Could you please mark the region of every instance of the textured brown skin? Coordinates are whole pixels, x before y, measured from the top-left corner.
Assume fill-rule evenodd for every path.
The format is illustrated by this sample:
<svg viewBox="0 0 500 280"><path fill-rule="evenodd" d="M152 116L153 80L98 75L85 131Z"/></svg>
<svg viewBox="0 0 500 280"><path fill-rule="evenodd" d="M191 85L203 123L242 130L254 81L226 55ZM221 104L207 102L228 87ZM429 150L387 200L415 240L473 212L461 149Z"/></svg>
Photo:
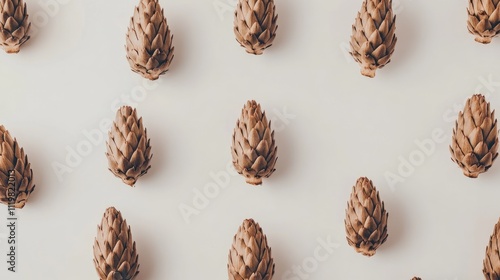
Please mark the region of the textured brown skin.
<svg viewBox="0 0 500 280"><path fill-rule="evenodd" d="M350 43L351 49L350 53L356 62L360 63L361 69L361 74L371 78L375 77L376 69L381 68L388 64L394 51L397 40L395 33L396 26L395 23L396 18L393 14L392 5L392 0L364 0L361 9L358 13L355 22L352 27L352 33Z"/></svg>
<svg viewBox="0 0 500 280"><path fill-rule="evenodd" d="M95 267L100 280L132 280L139 272L138 256L135 243L132 238L132 234L130 228L122 217L121 213L112 206L105 211L100 225L98 225L97 234L93 245Z"/></svg>
<svg viewBox="0 0 500 280"><path fill-rule="evenodd" d="M472 178L476 178L482 173L486 172L492 165L498 154L498 136L497 121L494 115L495 112L490 110L490 104L486 101L484 95L476 94L467 100L464 111L459 113L458 118L453 129L452 142L450 149L452 160L462 169L465 176Z"/></svg>
<svg viewBox="0 0 500 280"><path fill-rule="evenodd" d="M350 198L347 205L345 224L347 241L349 245L355 248L356 252L360 253L366 256L373 256L376 252L377 248L385 242L388 236L387 229L388 214L385 209L384 202L380 200L379 193L368 178L362 177L357 180L356 184L353 188Z"/></svg>
<svg viewBox="0 0 500 280"><path fill-rule="evenodd" d="M173 36L170 31L164 12L157 0L141 0L138 6L135 8L133 17L131 19L126 38L126 46L127 57L132 71L140 74L145 78L152 80L158 79L160 75L168 71L174 56L174 48L172 44Z"/></svg>
<svg viewBox="0 0 500 280"><path fill-rule="evenodd" d="M500 0L469 0L468 13L468 18L467 25L468 29L471 34L475 35L475 41L481 43L486 44L490 43L493 37L497 36L500 32Z"/></svg>
<svg viewBox="0 0 500 280"><path fill-rule="evenodd" d="M18 53L22 44L24 44L30 37L28 34L31 24L28 19L28 17L26 5L23 0L0 0L0 46L8 53Z"/></svg>
<svg viewBox="0 0 500 280"><path fill-rule="evenodd" d="M234 19L234 31L236 38L240 45L246 49L247 53L257 55L261 55L265 49L271 46L276 36L276 31L278 27L277 22L278 15L276 15L274 0L239 0L236 9Z"/></svg>
<svg viewBox="0 0 500 280"><path fill-rule="evenodd" d="M229 252L228 263L228 272L229 280L271 280L274 274L275 265L271 253L271 249L267 243L267 239L258 223L257 223L252 219L245 219L233 239L233 243Z"/></svg>
<svg viewBox="0 0 500 280"><path fill-rule="evenodd" d="M122 179L124 183L130 186L134 186L138 178L147 173L151 166L150 163L152 157L150 140L147 136L147 131L142 122L142 118L138 118L136 110L129 106L123 106L117 111L115 120L108 134L107 149L106 155L108 159L109 170L117 177Z"/></svg>
<svg viewBox="0 0 500 280"><path fill-rule="evenodd" d="M232 142L232 154L233 164L237 172L245 177L247 183L254 185L261 185L263 176L267 178L275 171L274 167L277 160L277 148L274 137L274 132L271 128L271 121L268 122L264 111L263 113L259 104L252 100L247 102L242 110L241 115L237 122L233 133Z"/></svg>
<svg viewBox="0 0 500 280"><path fill-rule="evenodd" d="M0 202L7 205L9 204L9 198L6 190L9 188L9 178L11 175L15 187L14 202L12 205L16 208L23 208L25 205L31 193L34 191L35 187L33 179L33 172L27 156L24 152L24 149L20 147L16 139L11 137L10 133L6 130L4 126L0 126Z"/></svg>

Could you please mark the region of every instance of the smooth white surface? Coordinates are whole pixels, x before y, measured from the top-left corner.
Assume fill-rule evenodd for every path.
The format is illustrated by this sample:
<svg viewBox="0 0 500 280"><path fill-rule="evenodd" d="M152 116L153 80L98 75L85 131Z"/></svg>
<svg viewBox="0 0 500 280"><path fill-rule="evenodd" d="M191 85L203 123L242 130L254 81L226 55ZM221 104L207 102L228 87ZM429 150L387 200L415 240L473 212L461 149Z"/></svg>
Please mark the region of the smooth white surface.
<svg viewBox="0 0 500 280"><path fill-rule="evenodd" d="M243 219L252 217L260 223L268 237L276 264L275 280L296 280L285 272L312 259L319 238L338 242L338 247L308 275L308 279L410 279L414 274L426 279L482 279L482 262L486 245L500 214L499 194L500 162L477 180L467 179L450 159L448 147L456 111L450 111L479 89L488 96L493 108L500 109L500 84L485 86L483 80L500 81L499 51L500 38L489 45L476 44L466 28L466 1L401 0L397 3L397 48L390 64L373 79L361 77L358 65L341 50L349 41L351 26L362 1L276 0L280 23L274 45L261 56L248 55L235 41L232 31L232 12L217 13L214 4L236 2L232 0L160 0L174 36L175 57L170 71L151 86L143 101L120 102L144 86L144 80L129 69L124 50L125 32L136 1L66 0L46 21L26 44L18 55L0 54L0 120L25 149L33 166L37 188L24 209L18 211L18 273L9 273L5 261L0 263L0 279L97 279L92 260L92 247L97 225L106 207L113 206L120 210L131 226L140 256L140 280L181 279L227 279L227 255L233 236ZM187 224L178 210L181 204L193 206L194 192L215 181L209 174L223 172L230 161L231 134L244 102L249 99L256 99L274 121L279 158L275 174L260 187L250 187L241 176L230 176L230 182ZM87 140L83 132L98 129L100 121L114 118L114 106L125 103L136 106L148 130L154 153L151 171L133 189L124 185L107 170L104 137L61 182L51 167L55 163L66 164L67 149L75 149ZM373 258L363 257L346 244L344 230L344 211L352 186L360 175L374 180L389 213L389 238ZM391 188L385 178L388 171L397 174L401 156L406 159L419 148L414 141L430 138L434 130L445 132L445 138L412 174ZM30 16L43 16L45 0L28 1ZM6 226L0 228L0 260L6 253ZM284 110L295 117L284 121L275 114ZM0 207L0 225L6 223L6 207Z"/></svg>

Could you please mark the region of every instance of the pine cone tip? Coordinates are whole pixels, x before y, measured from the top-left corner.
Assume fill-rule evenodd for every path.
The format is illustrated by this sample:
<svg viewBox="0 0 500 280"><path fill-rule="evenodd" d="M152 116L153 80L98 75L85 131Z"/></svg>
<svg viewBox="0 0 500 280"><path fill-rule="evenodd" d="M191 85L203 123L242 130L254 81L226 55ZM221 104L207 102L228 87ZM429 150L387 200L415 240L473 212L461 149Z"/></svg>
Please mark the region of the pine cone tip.
<svg viewBox="0 0 500 280"><path fill-rule="evenodd" d="M129 186L131 187L135 187L136 181L137 181L136 178L130 177L125 177L127 178L122 178L123 183L124 183Z"/></svg>
<svg viewBox="0 0 500 280"><path fill-rule="evenodd" d="M361 70L361 74L365 76L370 78L374 78L376 74L376 70L374 69L372 69L368 67L363 67Z"/></svg>
<svg viewBox="0 0 500 280"><path fill-rule="evenodd" d="M20 50L20 46L18 45L14 46L3 46L4 51L9 54L15 54L19 52Z"/></svg>
<svg viewBox="0 0 500 280"><path fill-rule="evenodd" d="M255 177L248 177L244 180L246 180L246 183L250 184L255 186L262 185L262 179L260 176L259 178Z"/></svg>
<svg viewBox="0 0 500 280"><path fill-rule="evenodd" d="M486 44L487 44L491 43L492 39L491 37L485 37L477 35L475 38L475 41L479 43Z"/></svg>
<svg viewBox="0 0 500 280"><path fill-rule="evenodd" d="M463 172L463 176L464 175L469 178L474 179L478 178L479 177L479 173L474 172L470 172L466 170L464 170Z"/></svg>

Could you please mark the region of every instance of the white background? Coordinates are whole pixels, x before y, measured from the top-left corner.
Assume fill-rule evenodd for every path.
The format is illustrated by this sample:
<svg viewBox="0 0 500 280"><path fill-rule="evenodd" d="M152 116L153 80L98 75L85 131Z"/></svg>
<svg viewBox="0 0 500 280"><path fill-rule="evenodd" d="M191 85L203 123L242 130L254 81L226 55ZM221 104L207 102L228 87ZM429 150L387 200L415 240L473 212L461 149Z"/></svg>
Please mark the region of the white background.
<svg viewBox="0 0 500 280"><path fill-rule="evenodd" d="M500 162L477 179L466 178L451 160L448 149L454 119L464 100L478 90L487 95L493 108L500 109L499 38L489 45L479 45L467 31L467 1L402 0L394 3L397 14L397 47L390 64L378 71L375 80L360 76L358 66L343 50L348 45L352 24L362 1L276 0L279 26L275 44L261 56L248 55L235 41L232 29L232 3L226 11L222 4L233 0L160 0L174 36L175 56L169 72L154 83L147 83L130 69L125 57L125 32L137 1L66 0L62 1L30 0L27 7L37 30L17 55L0 54L0 121L26 150L34 171L36 187L25 208L18 211L18 273L10 273L4 260L0 265L0 279L97 279L92 260L92 247L97 225L107 207L114 206L120 210L131 226L140 256L140 280L181 279L227 279L227 255L234 235L243 219L252 217L261 224L268 238L276 264L275 280L300 280L285 276L286 271L311 261L319 239L330 239L339 246L310 272L307 279L409 279L415 275L428 279L482 279L482 262L486 245L500 214L499 194ZM196 215L184 219L179 210L181 204L192 206L195 193L214 181L209 173L227 174L226 167L231 159L230 150L231 134L242 107L248 99L256 99L274 122L279 157L275 173L260 187L247 186L241 176L229 176L229 183ZM150 136L154 155L150 172L139 180L135 188L127 187L107 170L104 138L89 146L92 150L58 180L53 164L67 165L68 152L88 143L83 132L99 129L99 123L114 118L114 107L130 96L128 104L137 107ZM358 254L345 241L344 224L345 208L352 187L359 176L366 176L374 181L389 213L389 238L371 259ZM430 138L434 131L443 132L445 142L435 143L435 149L391 188L386 176L389 172L397 175L402 159L421 154L415 142ZM0 251L5 257L7 228L0 228ZM0 220L6 224L7 207L1 207ZM275 113L285 111L294 118L280 119ZM146 94L134 99L134 94L146 86ZM53 3L49 16L43 6Z"/></svg>

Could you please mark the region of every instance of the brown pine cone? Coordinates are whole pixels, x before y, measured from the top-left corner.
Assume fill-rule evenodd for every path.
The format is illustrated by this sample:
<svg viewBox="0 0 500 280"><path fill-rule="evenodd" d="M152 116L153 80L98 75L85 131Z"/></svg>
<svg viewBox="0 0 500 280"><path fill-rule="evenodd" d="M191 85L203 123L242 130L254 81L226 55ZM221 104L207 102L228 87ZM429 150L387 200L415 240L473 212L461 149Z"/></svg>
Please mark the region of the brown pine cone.
<svg viewBox="0 0 500 280"><path fill-rule="evenodd" d="M352 34L350 42L351 50L351 54L355 60L361 67L361 74L371 78L375 77L376 69L381 68L388 64L394 51L397 40L395 33L395 22L396 18L393 14L392 5L392 0L364 0L362 6L352 27Z"/></svg>
<svg viewBox="0 0 500 280"><path fill-rule="evenodd" d="M475 41L480 43L487 44L491 42L492 38L500 33L500 0L469 0L468 13L468 18L467 25L468 29L471 34L475 35Z"/></svg>
<svg viewBox="0 0 500 280"><path fill-rule="evenodd" d="M368 178L363 177L358 179L353 189L347 206L345 223L347 239L349 245L355 248L356 252L360 253L366 256L373 256L376 252L377 248L385 242L388 236L387 231L387 226L388 214L385 209L384 202L380 200L379 193Z"/></svg>
<svg viewBox="0 0 500 280"><path fill-rule="evenodd" d="M232 139L232 154L233 164L237 172L245 177L247 183L254 185L261 185L263 177L269 177L275 171L274 167L277 160L277 149L274 138L274 131L271 130L271 122L267 120L265 113L261 111L261 107L257 102L252 100L247 102L242 111L241 115L236 124Z"/></svg>
<svg viewBox="0 0 500 280"><path fill-rule="evenodd" d="M147 131L142 122L142 117L138 118L136 110L129 106L123 106L117 111L115 120L108 134L109 138L107 145L107 151L106 155L108 159L109 169L115 176L121 179L126 184L130 186L134 186L138 178L146 174L151 167L150 162L152 157L150 141L147 135Z"/></svg>
<svg viewBox="0 0 500 280"><path fill-rule="evenodd" d="M450 149L453 161L458 164L463 171L464 175L471 178L476 178L482 173L486 172L492 165L498 154L498 136L497 121L494 114L495 112L490 110L490 105L485 99L484 95L476 94L467 100L463 112L460 112L453 131L452 142Z"/></svg>
<svg viewBox="0 0 500 280"><path fill-rule="evenodd" d="M21 46L31 37L28 35L31 25L28 19L28 15L26 5L23 0L0 0L0 46L8 53L18 53Z"/></svg>
<svg viewBox="0 0 500 280"><path fill-rule="evenodd" d="M109 207L105 212L100 225L97 230L97 236L95 239L93 248L94 254L94 264L100 280L133 280L139 272L138 256L135 243L132 238L132 234L130 228L122 217L121 213L113 207Z"/></svg>
<svg viewBox="0 0 500 280"><path fill-rule="evenodd" d="M275 12L275 7L274 0L239 0L236 8L234 20L234 32L237 40L246 50L249 54L261 55L265 49L271 46L276 35L276 31L278 27L277 22L278 17Z"/></svg>
<svg viewBox="0 0 500 280"><path fill-rule="evenodd" d="M27 156L24 152L24 149L20 147L16 139L11 137L10 133L6 130L4 126L0 124L0 202L7 205L11 204L16 208L23 208L25 205L31 193L34 191L35 187L33 179L33 172Z"/></svg>
<svg viewBox="0 0 500 280"><path fill-rule="evenodd" d="M169 68L174 56L174 48L172 44L173 36L170 31L164 12L157 0L140 0L139 5L135 8L133 17L131 19L126 38L126 45L127 57L132 71L140 74L145 78L152 80L156 80L162 74L166 72Z"/></svg>
<svg viewBox="0 0 500 280"><path fill-rule="evenodd" d="M500 254L499 250L500 238L500 219L494 227L494 231L490 238L488 246L486 247L485 258L483 262L483 273L486 279L487 280L500 280Z"/></svg>
<svg viewBox="0 0 500 280"><path fill-rule="evenodd" d="M267 239L258 223L257 223L252 219L246 219L239 228L238 231L234 237L232 246L229 252L228 263L228 272L229 280L271 280L274 274L275 265L271 253L271 249L267 243Z"/></svg>

